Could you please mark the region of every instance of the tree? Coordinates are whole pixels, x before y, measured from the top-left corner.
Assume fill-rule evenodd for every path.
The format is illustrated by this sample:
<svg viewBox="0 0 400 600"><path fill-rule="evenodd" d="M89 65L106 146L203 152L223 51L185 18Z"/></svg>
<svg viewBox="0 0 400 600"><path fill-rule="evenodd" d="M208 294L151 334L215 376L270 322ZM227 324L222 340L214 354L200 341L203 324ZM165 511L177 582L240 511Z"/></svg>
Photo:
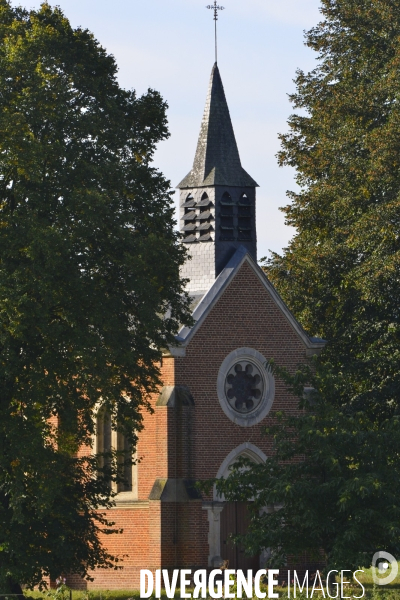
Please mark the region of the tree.
<svg viewBox="0 0 400 600"><path fill-rule="evenodd" d="M306 44L317 53L317 66L309 73L297 71L297 92L290 97L298 113L289 118L289 133L281 136L282 149L278 156L279 163L296 168L298 191L289 193L292 203L284 209L287 222L298 230L281 257L274 253L265 270L294 314L310 333L329 341L313 372L300 369L302 386L313 379L318 395L313 406L300 405L305 412L296 417L280 415L274 433L276 455L263 466L254 466L244 473L237 471L221 487L228 499L255 497L254 510L271 503L284 506L278 513L254 515L248 544L250 548L272 547L276 555L312 551L325 550L329 567L350 569L370 560L375 550L399 551L398 457L399 453L400 379L400 314L397 302L400 294L400 65L400 0L321 0L322 21L306 35Z"/></svg>
<svg viewBox="0 0 400 600"><path fill-rule="evenodd" d="M336 398L356 411L365 410L384 420L388 413L398 414L400 393L400 317L397 300L400 293L400 145L400 84L398 74L400 55L400 2L396 0L322 0L322 21L306 35L306 44L318 53L317 67L307 74L299 70L296 77L297 92L290 97L295 107L301 111L289 118L290 132L281 136L282 146L278 162L296 168L299 191L289 193L292 203L284 209L287 223L295 227L297 232L281 257L275 253L266 266L268 274L290 308L308 331L329 340L323 359L338 373Z"/></svg>
<svg viewBox="0 0 400 600"><path fill-rule="evenodd" d="M189 323L188 300L178 271L186 256L174 228L170 183L150 164L157 143L168 136L164 101L153 89L139 97L118 87L115 62L87 30L73 29L60 9L43 4L39 11L27 11L0 0L0 467L0 588L2 592L18 589L18 581L34 586L49 574L52 578L71 571L85 576L94 566L116 566L99 541L99 531L113 532L112 525L96 510L113 502L108 479L118 480L118 456L113 455L97 477L98 459L90 454L96 409L103 405L112 417L113 428L121 432L133 447L142 425L142 411L148 409L148 395L160 384L158 367L162 349L173 343L179 323Z"/></svg>
<svg viewBox="0 0 400 600"><path fill-rule="evenodd" d="M370 565L374 552L384 549L398 556L400 548L400 419L397 415L379 423L374 422L363 412L346 413L325 399L332 382L332 373L319 366L317 375L307 366L290 375L281 369L275 369L299 398L301 412L297 415L275 413L273 423L265 431L273 438L274 450L264 463L256 465L245 459L238 461L228 478L217 482L217 489L230 501L250 501L251 522L247 534L239 539L251 556L268 549L270 566L284 566L289 556L296 561L305 555L321 563L326 562L326 570L353 570ZM304 387L311 382L313 391L304 396Z"/></svg>

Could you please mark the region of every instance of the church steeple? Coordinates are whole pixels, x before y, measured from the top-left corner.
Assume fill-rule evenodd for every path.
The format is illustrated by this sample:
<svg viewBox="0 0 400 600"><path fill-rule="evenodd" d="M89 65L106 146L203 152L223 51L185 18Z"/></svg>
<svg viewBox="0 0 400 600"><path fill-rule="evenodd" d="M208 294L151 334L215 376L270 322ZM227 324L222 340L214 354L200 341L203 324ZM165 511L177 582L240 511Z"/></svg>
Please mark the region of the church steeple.
<svg viewBox="0 0 400 600"><path fill-rule="evenodd" d="M219 70L215 62L212 72L206 104L192 170L179 185L179 189L198 187L216 186L214 185L245 187L257 187L256 183L241 166L241 162L223 86Z"/></svg>
<svg viewBox="0 0 400 600"><path fill-rule="evenodd" d="M195 294L205 292L212 284L238 248L243 245L256 261L257 250L255 220L257 184L243 168L241 162L219 69L215 62L212 72L208 94L194 161L192 169L179 185L181 230L184 236L183 242L187 247L193 259L186 262L182 270L182 276L191 280L187 289Z"/></svg>

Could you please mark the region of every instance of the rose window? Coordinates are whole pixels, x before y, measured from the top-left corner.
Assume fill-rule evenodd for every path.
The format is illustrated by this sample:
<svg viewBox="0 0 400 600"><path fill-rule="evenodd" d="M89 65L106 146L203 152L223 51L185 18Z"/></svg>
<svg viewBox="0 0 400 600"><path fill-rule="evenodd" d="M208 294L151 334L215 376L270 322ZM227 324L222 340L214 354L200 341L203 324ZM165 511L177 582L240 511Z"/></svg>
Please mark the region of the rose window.
<svg viewBox="0 0 400 600"><path fill-rule="evenodd" d="M230 406L236 411L243 414L251 412L257 408L263 398L264 392L264 381L259 369L256 365L246 360L234 364L226 376L225 387L225 393Z"/></svg>

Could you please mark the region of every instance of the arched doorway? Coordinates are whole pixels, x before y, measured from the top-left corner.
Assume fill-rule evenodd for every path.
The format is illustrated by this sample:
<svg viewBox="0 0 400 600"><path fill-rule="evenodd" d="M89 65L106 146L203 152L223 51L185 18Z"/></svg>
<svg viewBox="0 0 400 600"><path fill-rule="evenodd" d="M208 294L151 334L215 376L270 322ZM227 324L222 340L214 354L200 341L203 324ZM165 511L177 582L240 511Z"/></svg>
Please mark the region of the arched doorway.
<svg viewBox="0 0 400 600"><path fill-rule="evenodd" d="M214 487L214 500L224 502L223 509L220 516L220 546L221 558L225 561L229 561L229 568L234 569L240 569L246 572L249 569L258 570L260 566L260 559L259 555L251 557L245 554L243 547L233 543L230 536L243 535L247 532L250 520L248 507L248 503L242 502L225 502L225 499L218 496ZM217 478L227 477L231 468L239 457L246 457L256 463L260 463L265 461L266 457L264 453L251 443L245 443L240 446L231 452L225 460L218 471Z"/></svg>

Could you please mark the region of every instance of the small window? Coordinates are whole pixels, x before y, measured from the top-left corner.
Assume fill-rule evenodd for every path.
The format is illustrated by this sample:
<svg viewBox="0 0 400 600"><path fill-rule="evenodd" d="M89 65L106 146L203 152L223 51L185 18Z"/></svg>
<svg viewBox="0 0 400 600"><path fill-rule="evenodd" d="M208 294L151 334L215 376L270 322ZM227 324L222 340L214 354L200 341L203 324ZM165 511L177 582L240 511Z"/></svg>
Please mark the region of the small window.
<svg viewBox="0 0 400 600"><path fill-rule="evenodd" d="M207 231L213 228L210 222L206 221L197 226L196 230L199 231Z"/></svg>
<svg viewBox="0 0 400 600"><path fill-rule="evenodd" d="M233 230L234 225L233 216L231 217L221 217L221 227L225 228L229 228Z"/></svg>
<svg viewBox="0 0 400 600"><path fill-rule="evenodd" d="M134 456L130 445L123 434L112 429L112 421L109 413L102 408L98 413L96 421L96 453L98 457L99 468L106 478L107 476L107 468L111 468L112 452L116 450L121 453L118 457L118 461L120 466L119 473L122 480L118 485L111 481L111 475L108 484L111 489L118 493L123 492L127 492L137 497L137 464L132 463Z"/></svg>
<svg viewBox="0 0 400 600"><path fill-rule="evenodd" d="M183 242L186 243L193 243L197 242L197 237L195 233L192 234L184 238Z"/></svg>
<svg viewBox="0 0 400 600"><path fill-rule="evenodd" d="M252 215L251 208L250 206L240 206L239 204L238 211L238 216L240 217L251 218Z"/></svg>
<svg viewBox="0 0 400 600"><path fill-rule="evenodd" d="M184 227L183 226L181 231L184 232L191 232L195 230L196 230L196 223L188 223Z"/></svg>
<svg viewBox="0 0 400 600"><path fill-rule="evenodd" d="M213 239L211 233L212 232L206 232L205 234L201 235L198 239L199 242L206 242L213 241Z"/></svg>
<svg viewBox="0 0 400 600"><path fill-rule="evenodd" d="M220 231L220 240L223 241L231 241L235 240L234 231L233 218L221 218Z"/></svg>
<svg viewBox="0 0 400 600"><path fill-rule="evenodd" d="M250 227L242 226L239 224L238 231L238 240L241 241L251 241L252 239L251 233L251 229Z"/></svg>
<svg viewBox="0 0 400 600"><path fill-rule="evenodd" d="M253 215L251 202L246 193L243 193L239 199L238 208L238 241L251 241L252 237L252 217Z"/></svg>

